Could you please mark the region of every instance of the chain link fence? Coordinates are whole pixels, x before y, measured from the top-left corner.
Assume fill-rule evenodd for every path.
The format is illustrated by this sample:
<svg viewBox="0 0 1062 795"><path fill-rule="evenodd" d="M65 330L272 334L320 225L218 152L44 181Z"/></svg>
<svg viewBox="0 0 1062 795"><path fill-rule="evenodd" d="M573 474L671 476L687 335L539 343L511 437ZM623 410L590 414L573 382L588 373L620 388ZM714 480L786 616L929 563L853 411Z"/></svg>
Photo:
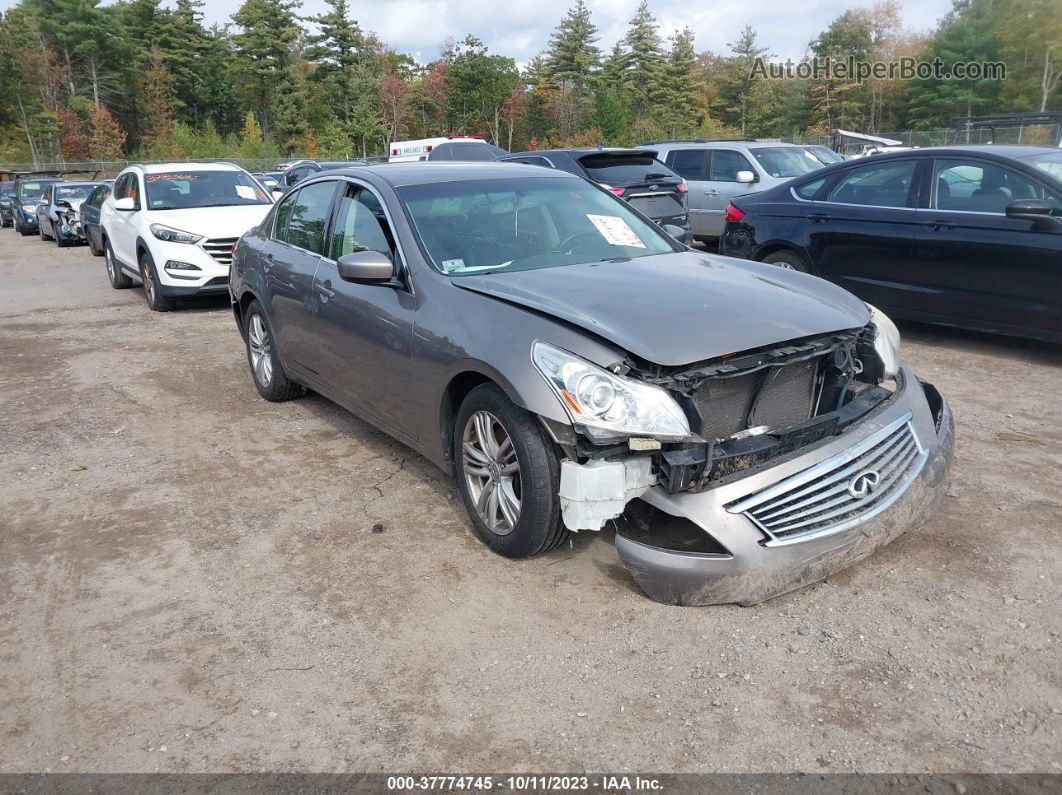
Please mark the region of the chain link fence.
<svg viewBox="0 0 1062 795"><path fill-rule="evenodd" d="M220 162L233 163L251 172L275 171L278 164L278 159L212 158L203 157L184 160L161 160L157 161L139 160L99 161L62 161L31 163L0 163L0 175L4 172L59 172L67 174L98 172L98 179L113 178L125 168L133 163L148 164L156 164L177 162L186 163L215 163ZM300 158L289 158L295 160Z"/></svg>

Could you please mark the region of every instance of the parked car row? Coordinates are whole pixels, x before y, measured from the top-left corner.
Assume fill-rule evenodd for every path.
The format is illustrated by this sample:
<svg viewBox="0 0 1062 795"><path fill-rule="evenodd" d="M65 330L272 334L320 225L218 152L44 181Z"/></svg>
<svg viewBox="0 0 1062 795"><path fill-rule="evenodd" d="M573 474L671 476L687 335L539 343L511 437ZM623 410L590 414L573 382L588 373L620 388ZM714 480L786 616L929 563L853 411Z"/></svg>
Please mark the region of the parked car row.
<svg viewBox="0 0 1062 795"><path fill-rule="evenodd" d="M546 157L549 167L521 162L421 162L356 165L308 173L275 200L263 183L233 164L133 165L119 174L88 235L97 228L110 284L119 290L141 282L151 310L170 310L181 296L227 293L256 390L267 401L285 401L314 390L413 448L453 476L477 536L499 554L521 559L556 549L573 533L615 527L617 551L647 595L666 603L753 603L815 581L859 560L932 514L946 487L955 430L946 400L901 363L899 333L885 314L835 284L791 268L712 255L686 246L691 227L675 224L693 183L676 170L699 159L700 177L722 176L725 158L763 183L811 156L772 145L773 153L745 143L725 149L662 145L628 150L557 150L506 157Z"/></svg>

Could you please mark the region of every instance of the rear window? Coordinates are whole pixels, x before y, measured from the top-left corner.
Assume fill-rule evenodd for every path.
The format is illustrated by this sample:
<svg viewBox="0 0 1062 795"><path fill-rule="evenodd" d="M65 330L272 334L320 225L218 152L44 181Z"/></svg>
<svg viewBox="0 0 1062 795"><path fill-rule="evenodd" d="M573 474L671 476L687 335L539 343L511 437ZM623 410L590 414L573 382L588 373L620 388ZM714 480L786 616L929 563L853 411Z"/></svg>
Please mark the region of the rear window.
<svg viewBox="0 0 1062 795"><path fill-rule="evenodd" d="M484 142L451 142L437 145L428 156L428 160L450 160L467 162L490 161L496 160L498 156L508 154L505 150Z"/></svg>
<svg viewBox="0 0 1062 795"><path fill-rule="evenodd" d="M593 181L614 186L622 186L658 180L669 179L676 181L681 180L672 170L654 157L647 155L594 155L581 158L579 162Z"/></svg>

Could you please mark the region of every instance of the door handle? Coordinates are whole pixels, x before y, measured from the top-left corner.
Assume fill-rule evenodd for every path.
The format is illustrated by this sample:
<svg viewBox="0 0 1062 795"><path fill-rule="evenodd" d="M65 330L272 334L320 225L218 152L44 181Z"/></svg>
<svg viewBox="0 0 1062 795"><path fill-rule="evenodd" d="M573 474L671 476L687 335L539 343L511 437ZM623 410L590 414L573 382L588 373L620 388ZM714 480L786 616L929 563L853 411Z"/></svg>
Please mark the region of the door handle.
<svg viewBox="0 0 1062 795"><path fill-rule="evenodd" d="M830 220L832 218L828 214L822 213L813 213L806 216L808 219L814 223L820 223L825 222Z"/></svg>
<svg viewBox="0 0 1062 795"><path fill-rule="evenodd" d="M335 295L335 290L332 289L330 280L326 280L323 284L319 283L315 284L315 288L321 295L325 301L332 299Z"/></svg>
<svg viewBox="0 0 1062 795"><path fill-rule="evenodd" d="M716 197L719 195L718 191L713 189L714 190L708 190L704 191L704 195L711 197Z"/></svg>
<svg viewBox="0 0 1062 795"><path fill-rule="evenodd" d="M942 220L938 219L924 224L927 228L934 232L944 230L951 230L956 228L956 223L946 220Z"/></svg>

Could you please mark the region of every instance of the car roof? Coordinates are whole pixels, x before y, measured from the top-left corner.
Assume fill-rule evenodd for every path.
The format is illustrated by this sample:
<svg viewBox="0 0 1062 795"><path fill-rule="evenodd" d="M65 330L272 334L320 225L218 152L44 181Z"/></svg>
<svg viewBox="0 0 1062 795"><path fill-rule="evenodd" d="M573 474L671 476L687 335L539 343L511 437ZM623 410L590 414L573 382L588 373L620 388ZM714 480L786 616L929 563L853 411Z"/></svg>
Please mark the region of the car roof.
<svg viewBox="0 0 1062 795"><path fill-rule="evenodd" d="M349 176L362 176L369 173L377 176L394 187L445 182L521 178L559 178L583 181L581 177L561 171L544 169L540 166L497 161L459 162L419 161L408 163L385 163L332 170L330 174L341 174Z"/></svg>
<svg viewBox="0 0 1062 795"><path fill-rule="evenodd" d="M557 153L570 155L577 158L588 155L606 154L627 155L643 155L647 153L648 148L608 147L574 147L572 148L560 148L533 150L514 153L510 156L524 156L545 155Z"/></svg>
<svg viewBox="0 0 1062 795"><path fill-rule="evenodd" d="M884 152L844 162L849 165L863 161L876 161L888 159L901 159L923 157L927 155L936 156L954 156L959 157L979 154L1002 159L1021 159L1041 154L1058 153L1059 149L1049 147L1020 145L956 145L914 148L891 152Z"/></svg>
<svg viewBox="0 0 1062 795"><path fill-rule="evenodd" d="M786 147L801 148L801 145L775 141L753 141L734 139L736 140L723 140L699 142L692 142L686 141L669 143L661 142L639 145L640 150L661 148L676 149L697 149L714 148L743 147L749 149Z"/></svg>
<svg viewBox="0 0 1062 795"><path fill-rule="evenodd" d="M204 171L238 171L242 169L232 163L214 162L173 162L171 163L149 164L136 164L146 174L164 173L187 170Z"/></svg>

